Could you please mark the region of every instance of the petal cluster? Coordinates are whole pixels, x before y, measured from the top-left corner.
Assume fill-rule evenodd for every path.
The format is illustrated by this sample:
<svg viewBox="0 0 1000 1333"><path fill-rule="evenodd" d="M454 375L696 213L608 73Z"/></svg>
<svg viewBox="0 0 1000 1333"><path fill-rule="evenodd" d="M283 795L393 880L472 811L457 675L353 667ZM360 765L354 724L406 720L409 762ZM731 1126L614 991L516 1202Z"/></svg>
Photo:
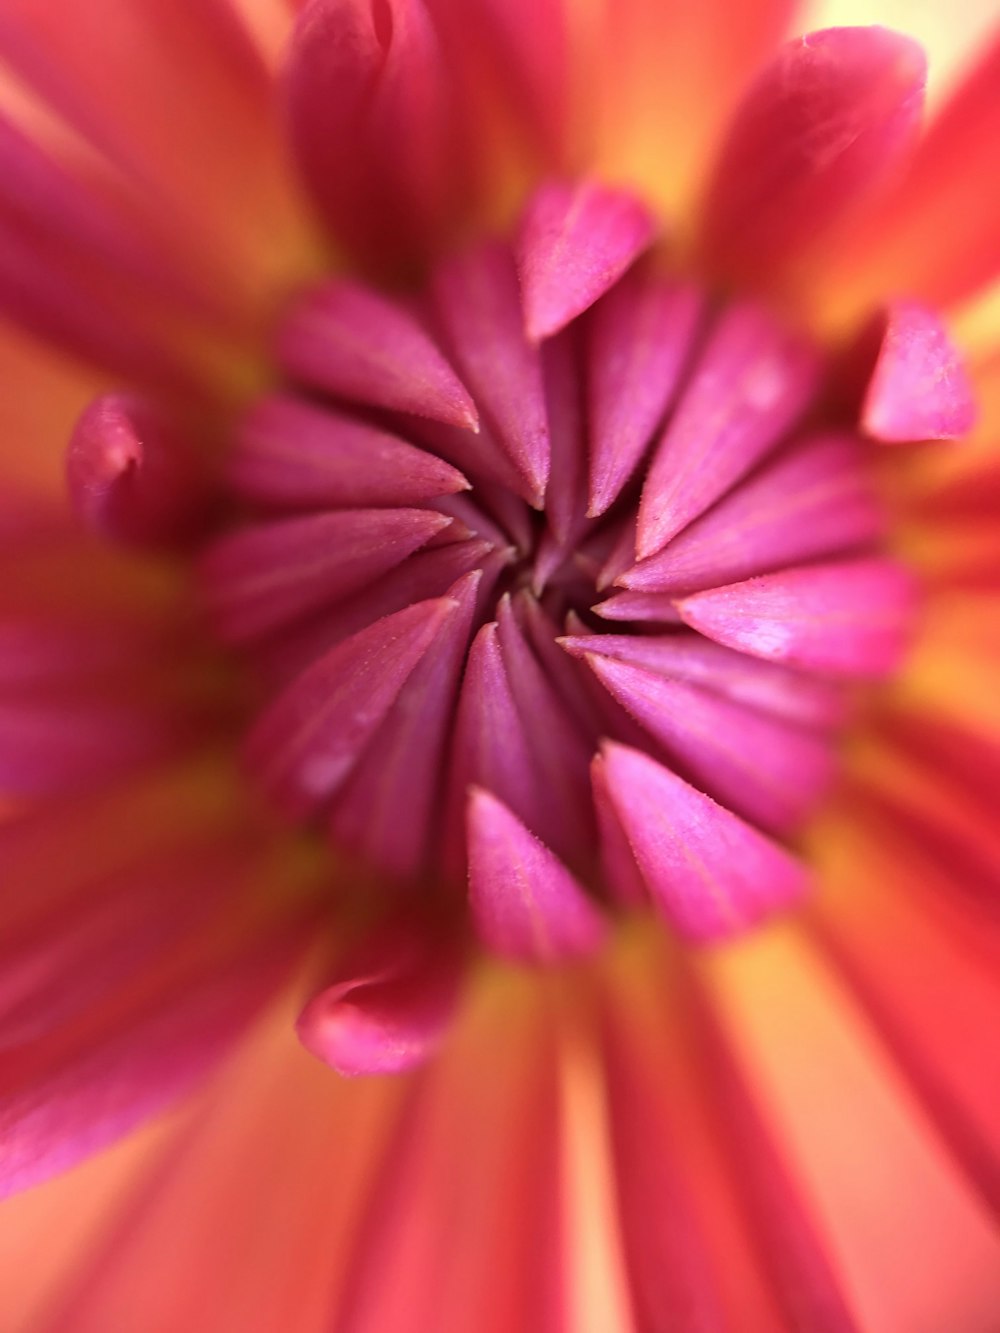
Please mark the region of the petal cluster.
<svg viewBox="0 0 1000 1333"><path fill-rule="evenodd" d="M489 949L517 959L563 959L598 948L613 904L649 902L685 937L706 941L741 929L802 895L808 875L789 847L835 773L835 740L864 683L892 673L906 648L917 598L912 578L884 550L884 516L856 403L829 403L834 370L809 338L754 300L726 300L664 268L651 216L628 193L591 182L552 181L532 196L512 239L487 238L440 261L423 287L399 297L339 278L306 293L286 317L276 341L288 384L255 403L239 424L226 468L238 517L208 543L199 561L202 595L217 636L247 664L260 700L244 753L251 776L286 817L324 826L334 849L391 883L455 901ZM881 395L896 343L886 344L868 397Z"/></svg>

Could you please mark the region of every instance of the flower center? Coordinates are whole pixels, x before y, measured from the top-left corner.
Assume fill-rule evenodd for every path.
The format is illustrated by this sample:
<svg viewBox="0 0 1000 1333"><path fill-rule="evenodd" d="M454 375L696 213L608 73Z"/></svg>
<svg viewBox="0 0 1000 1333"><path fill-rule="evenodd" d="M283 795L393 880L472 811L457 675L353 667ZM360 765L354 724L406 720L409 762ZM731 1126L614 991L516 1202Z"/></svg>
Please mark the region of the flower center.
<svg viewBox="0 0 1000 1333"><path fill-rule="evenodd" d="M286 817L322 828L334 846L374 870L386 884L421 885L469 902L480 937L503 953L567 955L591 947L599 932L597 904L653 902L683 934L706 939L748 924L803 892L804 874L789 846L835 774L835 744L860 683L894 670L904 649L914 601L909 576L882 553L883 520L868 462L871 446L823 404L824 361L816 347L758 304L722 301L639 260L581 313L534 337L511 247L494 241L439 264L426 289L407 303L343 279L311 291L284 321L278 344L289 387L258 400L240 424L227 468L240 517L203 552L201 583L218 637L239 653L259 687L259 708L244 749L251 774Z"/></svg>

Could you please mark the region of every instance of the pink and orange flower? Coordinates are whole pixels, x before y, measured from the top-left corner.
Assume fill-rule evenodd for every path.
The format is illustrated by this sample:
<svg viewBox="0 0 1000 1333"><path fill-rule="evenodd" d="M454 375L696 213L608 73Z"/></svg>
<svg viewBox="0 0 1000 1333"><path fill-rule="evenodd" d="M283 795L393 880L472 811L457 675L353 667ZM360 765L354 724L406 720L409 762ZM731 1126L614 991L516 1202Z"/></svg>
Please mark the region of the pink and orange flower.
<svg viewBox="0 0 1000 1333"><path fill-rule="evenodd" d="M1000 977L998 454L1000 45L988 38L922 129L927 64L920 44L884 27L806 27L792 0L727 5L711 0L109 0L79 6L8 0L0 4L0 362L4 373L0 539L0 1179L0 1326L25 1333L155 1330L645 1333L663 1329L991 1333L1000 1323Z"/></svg>

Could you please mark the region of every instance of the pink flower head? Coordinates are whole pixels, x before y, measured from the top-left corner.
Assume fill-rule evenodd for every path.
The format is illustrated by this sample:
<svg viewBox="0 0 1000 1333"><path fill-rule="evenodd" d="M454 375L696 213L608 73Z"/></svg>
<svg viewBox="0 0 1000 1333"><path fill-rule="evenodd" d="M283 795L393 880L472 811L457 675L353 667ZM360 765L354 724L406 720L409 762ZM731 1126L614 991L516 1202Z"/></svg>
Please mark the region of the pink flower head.
<svg viewBox="0 0 1000 1333"><path fill-rule="evenodd" d="M884 27L804 27L792 3L532 0L111 0L71 9L7 0L0 17L0 360L6 368L0 583L0 1172L5 1193L36 1185L0 1213L0 1255L16 1330L497 1330L808 1330L988 1333L1000 1316L1000 1076L989 1060L1000 1005L997 846L996 328L985 292L1000 265L998 46L989 46L923 129L927 61L919 43Z"/></svg>

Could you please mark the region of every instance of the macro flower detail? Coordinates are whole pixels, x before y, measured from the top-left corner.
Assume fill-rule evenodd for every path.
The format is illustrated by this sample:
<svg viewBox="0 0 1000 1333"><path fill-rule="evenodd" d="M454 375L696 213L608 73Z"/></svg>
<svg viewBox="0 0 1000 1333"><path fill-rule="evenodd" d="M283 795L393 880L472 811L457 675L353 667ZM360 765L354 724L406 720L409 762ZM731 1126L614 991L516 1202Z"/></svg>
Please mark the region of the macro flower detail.
<svg viewBox="0 0 1000 1333"><path fill-rule="evenodd" d="M810 27L792 1L587 0L103 0L91 9L4 0L0 15L0 467L0 1195L0 1262L1 1324L15 1333L204 1328L219 1333L446 1333L836 1330L840 1333L992 1333L1000 1306L1000 1077L991 1053L1000 1000L996 541L999 221L990 189L1000 140L1000 46L985 44L948 91L918 41L885 27Z"/></svg>
<svg viewBox="0 0 1000 1333"><path fill-rule="evenodd" d="M493 239L440 262L408 302L337 278L304 296L280 326L276 342L292 386L253 404L238 426L226 466L229 487L251 515L209 541L199 563L203 595L217 632L264 682L244 753L250 775L290 817L325 824L333 847L416 891L468 893L485 942L517 957L531 957L527 914L539 931L541 956L599 946L596 902L629 903L637 871L646 893L681 933L704 939L740 928L803 892L807 875L778 843L793 837L834 776L834 739L850 711L856 682L888 675L902 658L916 606L915 580L883 551L885 521L872 473L872 448L845 407L825 408L821 350L754 302L718 302L692 282L657 270L650 215L630 196L590 184L545 186L529 201L513 247ZM630 844L637 866L608 858L608 838ZM600 835L591 768L603 803Z"/></svg>

